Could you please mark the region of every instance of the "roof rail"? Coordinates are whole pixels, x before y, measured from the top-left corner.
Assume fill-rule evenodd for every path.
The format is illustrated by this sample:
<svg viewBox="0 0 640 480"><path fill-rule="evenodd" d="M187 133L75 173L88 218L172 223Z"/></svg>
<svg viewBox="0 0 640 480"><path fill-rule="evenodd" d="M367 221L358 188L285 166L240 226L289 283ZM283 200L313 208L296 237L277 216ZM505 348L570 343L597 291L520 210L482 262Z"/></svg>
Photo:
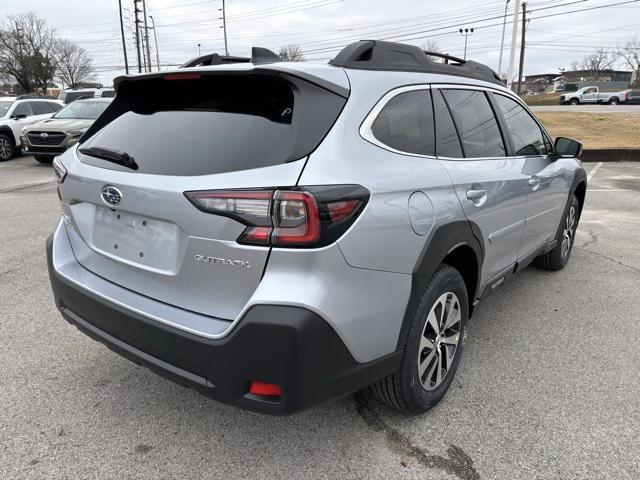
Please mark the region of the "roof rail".
<svg viewBox="0 0 640 480"><path fill-rule="evenodd" d="M40 95L31 93L29 94L23 94L16 97L16 100L29 99L35 99L40 98Z"/></svg>
<svg viewBox="0 0 640 480"><path fill-rule="evenodd" d="M257 64L272 63L281 61L280 57L272 51L261 47L252 47L252 52L251 57L227 56L222 56L216 53L213 53L197 57L186 62L178 68L187 68L199 66L217 65L231 63L250 63Z"/></svg>
<svg viewBox="0 0 640 480"><path fill-rule="evenodd" d="M482 80L503 85L499 76L490 68L483 64L435 52L426 52L416 46L391 42L372 40L362 40L348 45L333 59L329 61L330 65L353 69L425 72L460 76ZM428 56L436 56L456 63L441 63L432 61Z"/></svg>

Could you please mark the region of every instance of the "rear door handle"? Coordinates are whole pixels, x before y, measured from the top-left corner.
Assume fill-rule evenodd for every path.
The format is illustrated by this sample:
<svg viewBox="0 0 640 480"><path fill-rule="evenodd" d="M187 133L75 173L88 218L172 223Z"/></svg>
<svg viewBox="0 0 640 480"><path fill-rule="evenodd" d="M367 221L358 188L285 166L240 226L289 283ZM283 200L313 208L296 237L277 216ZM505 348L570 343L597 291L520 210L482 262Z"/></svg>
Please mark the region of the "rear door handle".
<svg viewBox="0 0 640 480"><path fill-rule="evenodd" d="M540 183L540 181L539 177L535 176L532 176L528 181L529 186L534 190L535 190L539 187Z"/></svg>
<svg viewBox="0 0 640 480"><path fill-rule="evenodd" d="M482 189L471 189L466 192L466 194L467 198L472 201L481 199L487 195L487 191Z"/></svg>

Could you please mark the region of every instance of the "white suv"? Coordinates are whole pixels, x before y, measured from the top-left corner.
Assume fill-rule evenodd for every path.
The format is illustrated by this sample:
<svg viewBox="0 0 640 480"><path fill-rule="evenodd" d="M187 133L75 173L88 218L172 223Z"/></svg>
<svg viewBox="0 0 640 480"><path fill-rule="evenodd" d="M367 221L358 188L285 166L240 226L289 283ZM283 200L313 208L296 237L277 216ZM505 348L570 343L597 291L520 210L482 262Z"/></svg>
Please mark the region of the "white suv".
<svg viewBox="0 0 640 480"><path fill-rule="evenodd" d="M23 127L37 121L50 117L64 106L61 101L45 99L18 97L0 97L0 161L5 161L11 159L15 153L19 151L21 146L20 139L20 134Z"/></svg>

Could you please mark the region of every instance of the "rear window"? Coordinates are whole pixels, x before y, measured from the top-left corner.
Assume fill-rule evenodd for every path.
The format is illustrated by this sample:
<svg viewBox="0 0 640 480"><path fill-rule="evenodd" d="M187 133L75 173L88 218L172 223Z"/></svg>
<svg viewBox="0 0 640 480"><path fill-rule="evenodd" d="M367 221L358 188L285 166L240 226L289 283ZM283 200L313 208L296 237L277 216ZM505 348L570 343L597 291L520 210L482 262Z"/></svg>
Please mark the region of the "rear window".
<svg viewBox="0 0 640 480"><path fill-rule="evenodd" d="M345 99L314 84L294 77L283 78L257 75L223 75L217 74L191 80L166 80L162 77L122 83L115 100L94 128L102 128L87 140L82 147L98 147L112 149L127 153L135 159L141 173L186 176L213 174L271 166L303 158L314 150L332 126L345 103ZM119 170L124 168L105 161L82 155L83 162Z"/></svg>

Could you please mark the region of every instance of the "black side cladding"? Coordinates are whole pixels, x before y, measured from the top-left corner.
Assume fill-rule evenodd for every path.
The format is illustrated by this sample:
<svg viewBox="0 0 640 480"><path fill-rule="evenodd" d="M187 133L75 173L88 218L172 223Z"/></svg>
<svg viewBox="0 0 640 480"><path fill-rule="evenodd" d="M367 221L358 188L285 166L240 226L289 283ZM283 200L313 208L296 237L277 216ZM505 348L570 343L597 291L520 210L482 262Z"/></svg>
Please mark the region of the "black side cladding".
<svg viewBox="0 0 640 480"><path fill-rule="evenodd" d="M479 229L471 222L463 220L443 225L438 228L431 239L423 249L414 268L410 296L404 315L397 348L400 349L405 343L412 322L413 316L425 287L431 277L449 254L458 247L463 246L471 248L476 258L477 278L479 279L484 256L484 246L478 239ZM476 285L476 291L469 295L469 307L471 312L471 306L474 300L479 294L478 289L479 285Z"/></svg>
<svg viewBox="0 0 640 480"><path fill-rule="evenodd" d="M503 85L499 76L491 69L483 64L468 60L463 60L448 56L446 58L455 62L447 64L431 61L426 52L418 47L399 43L374 40L363 40L353 43L344 48L334 59L328 62L335 66L354 69L397 71L408 71L460 76L472 78Z"/></svg>

